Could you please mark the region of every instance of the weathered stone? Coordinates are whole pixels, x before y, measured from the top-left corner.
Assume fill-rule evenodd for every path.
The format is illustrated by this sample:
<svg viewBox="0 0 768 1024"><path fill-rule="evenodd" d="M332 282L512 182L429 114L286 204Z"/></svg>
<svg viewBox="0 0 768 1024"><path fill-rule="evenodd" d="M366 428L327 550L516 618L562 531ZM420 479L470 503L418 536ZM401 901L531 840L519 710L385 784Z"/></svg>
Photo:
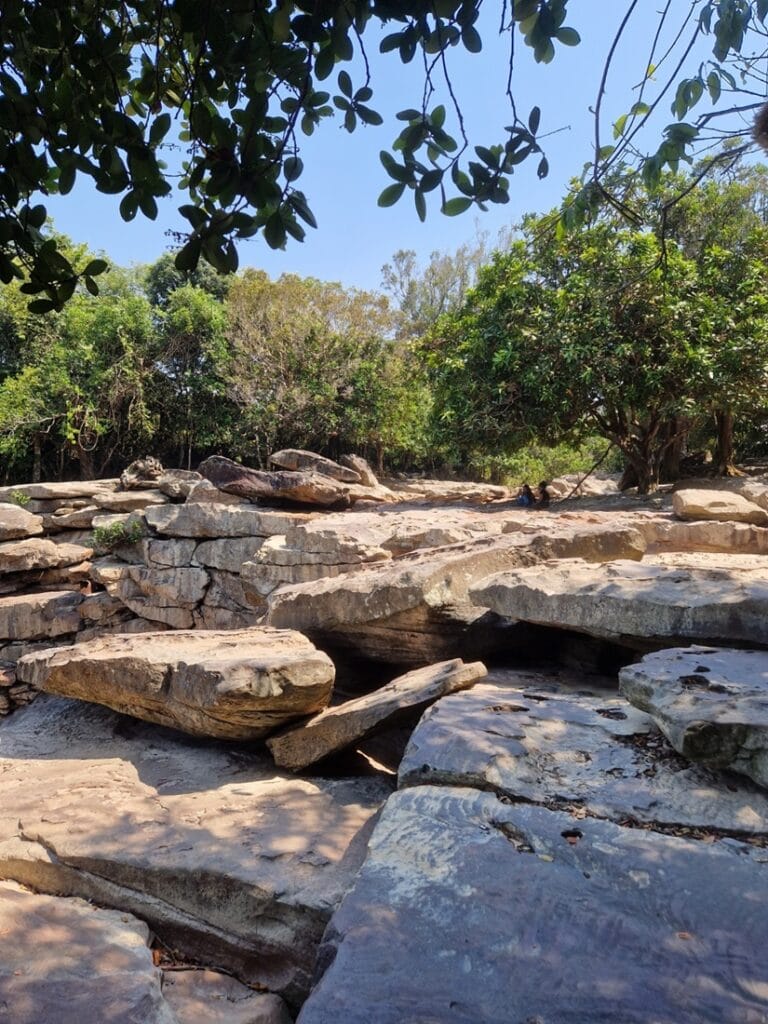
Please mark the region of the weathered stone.
<svg viewBox="0 0 768 1024"><path fill-rule="evenodd" d="M675 514L681 519L690 520L706 520L742 522L760 526L768 526L768 512L738 494L730 494L720 491L683 489L673 493L673 506Z"/></svg>
<svg viewBox="0 0 768 1024"><path fill-rule="evenodd" d="M2 502L0 506L0 541L7 541L40 535L43 531L43 523L42 518L15 504Z"/></svg>
<svg viewBox="0 0 768 1024"><path fill-rule="evenodd" d="M732 842L712 845L500 801L494 794L426 786L391 796L374 830L365 864L327 930L317 959L323 976L300 1013L297 1024L437 1022L508 1022L516 1024L609 1024L764 1024L768 1010L768 968L756 952L768 941L768 891L763 850Z"/></svg>
<svg viewBox="0 0 768 1024"><path fill-rule="evenodd" d="M332 506L344 507L349 505L349 492L344 485L318 473L281 471L269 472L254 470L219 456L212 456L204 461L199 468L202 475L220 489L255 501L268 502L281 501L325 507Z"/></svg>
<svg viewBox="0 0 768 1024"><path fill-rule="evenodd" d="M142 510L147 507L167 504L168 498L161 491L155 489L149 490L98 492L93 495L93 502L101 508L107 511L116 513L120 512L125 513Z"/></svg>
<svg viewBox="0 0 768 1024"><path fill-rule="evenodd" d="M39 569L56 568L75 564L90 558L93 553L92 549L69 544L55 544L48 539L30 538L0 544L0 574L23 572Z"/></svg>
<svg viewBox="0 0 768 1024"><path fill-rule="evenodd" d="M287 566L304 565L359 565L365 563L386 560L392 556L386 550L374 545L366 546L360 543L354 544L345 543L346 539L342 533L335 551L328 544L329 550L314 550L303 545L308 541L310 545L318 540L318 532L309 535L301 533L302 527L289 530L290 542L288 537L275 536L268 539L253 560L258 563Z"/></svg>
<svg viewBox="0 0 768 1024"><path fill-rule="evenodd" d="M120 476L120 485L124 490L141 489L155 485L164 472L162 464L155 456L145 456L130 463Z"/></svg>
<svg viewBox="0 0 768 1024"><path fill-rule="evenodd" d="M399 664L423 664L465 654L480 658L496 644L507 644L510 638L485 629L484 611L472 606L467 595L470 585L505 566L531 565L555 556L564 557L576 552L598 561L618 557L641 557L645 544L637 531L624 527L598 525L558 530L554 522L548 531L531 534L518 533L448 546L435 551L420 552L311 583L280 587L270 595L268 621L272 624L301 630L317 640L346 646L373 658ZM247 565L242 572L249 585L258 588L258 578L246 573ZM468 647L470 630L478 629L477 646Z"/></svg>
<svg viewBox="0 0 768 1024"><path fill-rule="evenodd" d="M47 692L102 704L115 710L196 735L245 740L260 738L284 723L326 707L333 686L334 672L332 661L298 633L261 627L230 632L174 632L138 637L115 635L61 650L31 654L18 661L17 678Z"/></svg>
<svg viewBox="0 0 768 1024"><path fill-rule="evenodd" d="M92 562L86 561L60 567L43 570L35 574L35 587L43 589L70 589L77 586L84 580L89 580Z"/></svg>
<svg viewBox="0 0 768 1024"><path fill-rule="evenodd" d="M255 556L265 542L263 538L257 537L243 537L241 538L228 538L217 540L205 541L197 545L194 553L193 564L209 567L233 573L239 573L243 564Z"/></svg>
<svg viewBox="0 0 768 1024"><path fill-rule="evenodd" d="M643 518L634 516L635 526L644 536L649 546L649 550L715 552L734 554L768 554L768 529L744 523L707 521L686 522L658 517Z"/></svg>
<svg viewBox="0 0 768 1024"><path fill-rule="evenodd" d="M267 740L267 744L278 766L298 771L366 737L377 730L393 724L404 715L418 713L445 695L469 688L488 673L481 662L466 664L457 659L414 670L371 693L325 710L318 715Z"/></svg>
<svg viewBox="0 0 768 1024"><path fill-rule="evenodd" d="M265 599L277 588L283 585L301 584L338 576L349 571L354 566L346 565L318 565L314 564L274 565L263 562L245 562L241 568L241 579L255 603L259 598Z"/></svg>
<svg viewBox="0 0 768 1024"><path fill-rule="evenodd" d="M144 561L148 567L163 568L171 568L190 567L197 543L193 538L181 539L161 540L148 538L143 540L141 549Z"/></svg>
<svg viewBox="0 0 768 1024"><path fill-rule="evenodd" d="M437 503L464 502L475 504L483 504L491 501L504 500L511 496L508 488L495 485L456 481L441 481L421 479L408 480L402 479L388 479L382 482L385 486L396 493L404 494L415 500L426 500Z"/></svg>
<svg viewBox="0 0 768 1024"><path fill-rule="evenodd" d="M75 644L81 644L100 639L106 635L147 633L160 631L171 628L162 623L134 616L126 608L124 615L116 615L105 622L101 622L94 626L85 628L79 631L75 638Z"/></svg>
<svg viewBox="0 0 768 1024"><path fill-rule="evenodd" d="M344 483L362 483L361 477L356 471L315 453L309 451L294 449L286 449L273 453L270 457L270 462L279 468L291 471L307 471L314 472L327 476Z"/></svg>
<svg viewBox="0 0 768 1024"><path fill-rule="evenodd" d="M0 1020L13 1024L100 1024L135 1021L144 1024L177 1024L177 1020L161 992L161 974L153 964L148 926L129 914L100 909L80 899L66 899L32 893L4 881L0 885L0 933L3 939L3 954L0 958Z"/></svg>
<svg viewBox="0 0 768 1024"><path fill-rule="evenodd" d="M307 519L306 514L258 509L251 506L233 506L210 503L188 504L146 509L145 518L148 525L162 535L176 537L211 538L216 539L230 537L266 537L278 534L284 534L289 527Z"/></svg>
<svg viewBox="0 0 768 1024"><path fill-rule="evenodd" d="M94 518L102 514L102 510L97 505L89 505L65 513L57 512L51 515L44 515L43 519L46 530L52 530L56 531L72 529L81 530L88 530L92 527Z"/></svg>
<svg viewBox="0 0 768 1024"><path fill-rule="evenodd" d="M240 505L251 505L250 500L219 490L208 480L201 478L199 482L193 485L187 498L187 502L191 504L198 503L206 503Z"/></svg>
<svg viewBox="0 0 768 1024"><path fill-rule="evenodd" d="M84 597L78 609L79 614L83 621L89 623L105 623L114 617L126 611L124 604L117 597L105 592L98 592Z"/></svg>
<svg viewBox="0 0 768 1024"><path fill-rule="evenodd" d="M555 498L564 498L572 496L601 496L619 494L619 476L614 474L600 473L593 473L584 478L582 474L567 474L552 480L547 485L549 493Z"/></svg>
<svg viewBox="0 0 768 1024"><path fill-rule="evenodd" d="M0 875L44 891L78 896L140 916L166 945L202 963L229 970L244 980L281 993L297 1004L308 992L318 942L331 913L350 884L364 856L370 819L393 787L379 778L305 779L281 776L268 755L199 741L126 718L96 705L43 696L1 725Z"/></svg>
<svg viewBox="0 0 768 1024"><path fill-rule="evenodd" d="M7 597L0 597L0 639L13 640L32 640L59 636L77 631L80 625L78 607L82 600L81 596L74 592L65 590Z"/></svg>
<svg viewBox="0 0 768 1024"><path fill-rule="evenodd" d="M116 589L117 596L130 608L136 603L146 602L151 605L162 608L174 607L192 609L203 599L210 578L202 568L175 568L157 569L131 565L126 566ZM146 614L134 608L138 614Z"/></svg>
<svg viewBox="0 0 768 1024"><path fill-rule="evenodd" d="M470 588L472 602L508 618L566 628L638 646L665 646L684 641L725 642L741 641L768 645L768 584L762 568L744 569L736 560L719 555L719 566L734 562L733 568L705 568L666 564L651 559L640 563L617 561L607 565L595 565L576 559L553 562L535 569L518 569L496 575ZM712 556L699 556L700 565L711 564Z"/></svg>
<svg viewBox="0 0 768 1024"><path fill-rule="evenodd" d="M361 457L355 454L346 454L341 456L340 461L341 465L346 467L356 473L361 484L367 487L375 488L380 486L379 481L367 461Z"/></svg>
<svg viewBox="0 0 768 1024"><path fill-rule="evenodd" d="M234 611L244 611L249 612L255 610L264 611L266 607L265 602L252 594L244 584L239 574L230 573L218 570L210 570L211 583L206 592L204 604L217 606Z"/></svg>
<svg viewBox="0 0 768 1024"><path fill-rule="evenodd" d="M103 480L30 483L4 487L0 487L0 502L14 502L16 493L20 493L30 499L39 500L53 500L58 501L62 504L69 499L76 498L92 498L93 494L116 490L119 484L119 479L101 479Z"/></svg>
<svg viewBox="0 0 768 1024"><path fill-rule="evenodd" d="M706 768L687 764L669 747L650 717L613 694L594 696L557 692L543 673L507 672L491 675L491 682L481 683L468 692L444 698L425 713L412 736L400 767L400 786L428 784L455 785L494 790L511 798L563 808L583 807L589 815L622 822L628 819L656 826L683 826L768 836L768 796L751 783L736 776L726 779ZM569 676L576 685L584 676Z"/></svg>
<svg viewBox="0 0 768 1024"><path fill-rule="evenodd" d="M684 757L713 768L730 769L746 775L764 787L768 787L768 653L694 646L690 648L667 650L648 655L639 663L625 668L620 672L620 689L632 704L651 715L674 748Z"/></svg>
<svg viewBox="0 0 768 1024"><path fill-rule="evenodd" d="M163 996L175 1015L175 1024L292 1024L292 1019L283 1000L273 993L256 992L227 975L207 970L166 971L163 980Z"/></svg>
<svg viewBox="0 0 768 1024"><path fill-rule="evenodd" d="M166 469L157 481L156 486L163 494L175 501L180 501L188 498L193 488L203 480L202 476L195 471L178 469Z"/></svg>

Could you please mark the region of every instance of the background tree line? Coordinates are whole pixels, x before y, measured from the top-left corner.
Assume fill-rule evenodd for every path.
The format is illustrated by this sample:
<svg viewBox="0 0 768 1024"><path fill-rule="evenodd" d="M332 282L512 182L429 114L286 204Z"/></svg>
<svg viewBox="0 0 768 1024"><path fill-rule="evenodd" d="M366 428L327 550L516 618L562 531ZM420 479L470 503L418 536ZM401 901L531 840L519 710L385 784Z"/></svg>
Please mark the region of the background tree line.
<svg viewBox="0 0 768 1024"><path fill-rule="evenodd" d="M717 471L730 472L737 458L768 456L768 228L766 224L767 169L737 165L693 189L695 175L667 174L654 186L635 183L632 206L643 211L644 228L628 226L609 203L597 206L581 231L565 232L558 213L532 216L493 243L484 235L453 253L434 253L423 267L412 252L399 251L383 269L384 296L287 274L276 281L253 269L225 278L202 264L195 271L179 272L170 253L146 269L110 269L97 296L79 289L62 311L31 316L19 283L11 282L0 290L0 456L6 481L117 474L132 457L151 452L170 466L191 467L211 452L223 452L256 466L265 466L270 451L289 446L310 448L333 456L357 450L379 466L513 480L588 468L604 453L606 466L624 468L624 482L646 491L661 479L676 479L685 455L709 448ZM73 266L87 266L94 256L67 239L56 238ZM668 197L685 195L670 207Z"/></svg>

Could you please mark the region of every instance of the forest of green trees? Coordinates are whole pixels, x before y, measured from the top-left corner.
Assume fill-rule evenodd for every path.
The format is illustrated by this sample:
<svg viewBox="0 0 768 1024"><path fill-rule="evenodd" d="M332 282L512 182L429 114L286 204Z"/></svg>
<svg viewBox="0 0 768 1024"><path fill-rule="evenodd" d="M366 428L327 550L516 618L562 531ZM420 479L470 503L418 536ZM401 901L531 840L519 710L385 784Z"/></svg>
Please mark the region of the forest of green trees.
<svg viewBox="0 0 768 1024"><path fill-rule="evenodd" d="M560 214L531 216L493 245L483 238L452 253L434 253L426 265L402 250L383 268L381 294L286 274L275 282L255 269L224 277L203 263L195 271L179 272L170 253L146 268L109 268L95 296L81 285L61 311L30 314L22 282L14 280L0 289L0 459L2 482L112 475L137 456L154 453L168 466L192 467L214 451L260 467L276 448L302 446L333 456L352 450L387 468L468 475L503 480L586 468L606 452L605 465L624 468L625 483L648 491L659 479L675 479L685 453L710 450L714 469L726 473L737 460L768 455L768 225L768 168L736 165L669 204L669 197L685 191L685 178L669 174L651 188L637 185L632 207L643 210L643 227L629 225L608 205L596 209L588 226L576 232L563 232ZM102 258L59 236L56 243L79 272Z"/></svg>

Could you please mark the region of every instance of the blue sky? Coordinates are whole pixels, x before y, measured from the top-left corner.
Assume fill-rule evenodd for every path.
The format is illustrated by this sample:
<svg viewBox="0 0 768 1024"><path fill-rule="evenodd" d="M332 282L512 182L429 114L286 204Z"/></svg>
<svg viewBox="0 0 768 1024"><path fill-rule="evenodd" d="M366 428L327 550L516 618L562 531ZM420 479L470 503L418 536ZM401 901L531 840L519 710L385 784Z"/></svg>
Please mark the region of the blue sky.
<svg viewBox="0 0 768 1024"><path fill-rule="evenodd" d="M594 128L589 108L595 104L604 59L626 6L625 0L571 0L568 22L583 36L580 47L559 47L551 65L536 65L527 49L519 43L514 82L519 111L526 114L535 103L542 108L541 132L554 132L546 142L551 174L542 182L536 177L536 161L521 165L512 179L509 205L491 207L487 213L471 210L456 219L440 215L435 192L424 225L418 219L408 192L395 207L380 210L375 203L380 192L390 181L379 161L379 150L389 147L399 129L393 113L407 106L419 106L421 83L416 63L405 68L394 55L371 54L374 96L370 104L386 118L382 127L364 127L349 135L338 118L324 122L302 149L306 170L300 181L318 221L318 231L309 230L305 243L289 242L285 251L273 252L259 237L239 245L240 265L262 268L274 277L288 271L363 288L379 288L381 267L397 249L414 249L422 261L434 250L454 250L480 230L492 233L517 221L524 212L547 210L558 203L568 181L590 157ZM174 208L185 199L172 196L162 202L159 218L153 223L141 217L126 225L117 211L120 197L100 195L82 181L68 197L52 197L46 204L57 228L122 265L152 262L171 245L165 231L186 227ZM495 4L480 27L485 47L478 56L456 48L450 53L453 84L463 110L470 142L487 146L504 140L504 125L511 123L505 93L507 67L506 42L495 33L499 8ZM617 55L604 102L603 135L610 142L610 123L638 97L633 87L642 79L658 6L653 0L640 0L631 35ZM690 7L690 0L672 0L678 23Z"/></svg>

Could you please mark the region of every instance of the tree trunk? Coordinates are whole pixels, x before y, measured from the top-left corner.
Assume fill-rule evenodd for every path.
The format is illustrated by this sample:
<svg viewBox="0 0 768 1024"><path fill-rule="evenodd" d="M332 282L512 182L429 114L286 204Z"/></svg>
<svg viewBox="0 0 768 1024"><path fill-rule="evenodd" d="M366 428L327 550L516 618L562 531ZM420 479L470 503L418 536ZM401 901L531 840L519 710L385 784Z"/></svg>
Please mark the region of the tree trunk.
<svg viewBox="0 0 768 1024"><path fill-rule="evenodd" d="M42 467L42 449L41 440L39 435L34 435L33 442L33 459L32 482L36 483L41 481Z"/></svg>
<svg viewBox="0 0 768 1024"><path fill-rule="evenodd" d="M80 480L91 480L95 479L95 469L93 455L89 449L85 448L78 444L77 454L80 464Z"/></svg>
<svg viewBox="0 0 768 1024"><path fill-rule="evenodd" d="M687 439L688 433L688 424L684 417L672 416L665 425L665 431L666 441L662 457L660 473L660 479L664 482L674 482L680 477L680 463Z"/></svg>
<svg viewBox="0 0 768 1024"><path fill-rule="evenodd" d="M734 445L733 441L734 421L733 412L721 410L715 413L717 429L717 446L715 460L715 467L718 475L734 476L739 474L733 462L734 456Z"/></svg>

